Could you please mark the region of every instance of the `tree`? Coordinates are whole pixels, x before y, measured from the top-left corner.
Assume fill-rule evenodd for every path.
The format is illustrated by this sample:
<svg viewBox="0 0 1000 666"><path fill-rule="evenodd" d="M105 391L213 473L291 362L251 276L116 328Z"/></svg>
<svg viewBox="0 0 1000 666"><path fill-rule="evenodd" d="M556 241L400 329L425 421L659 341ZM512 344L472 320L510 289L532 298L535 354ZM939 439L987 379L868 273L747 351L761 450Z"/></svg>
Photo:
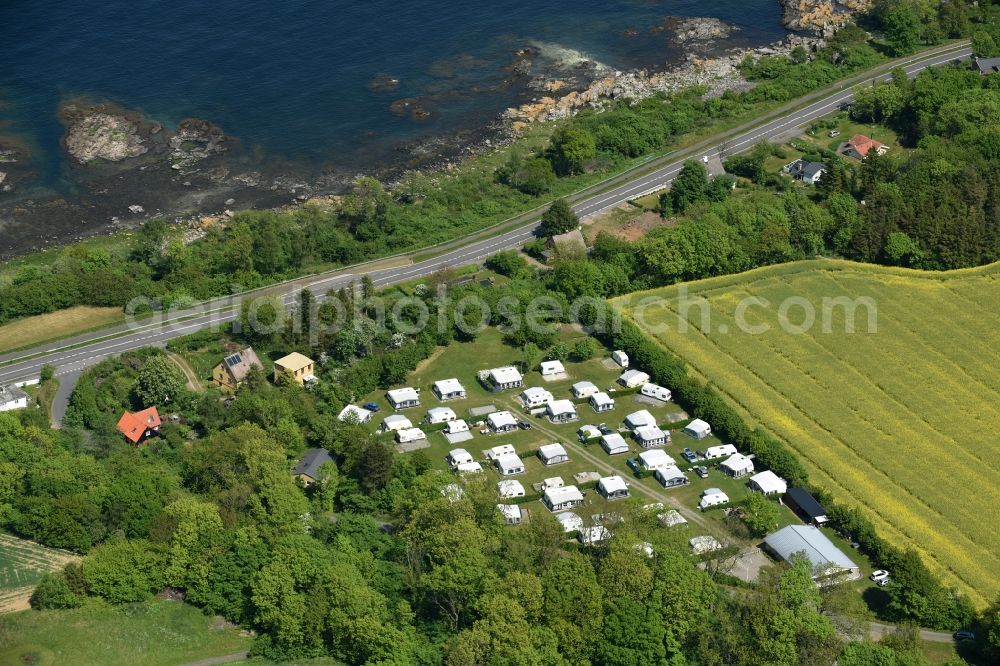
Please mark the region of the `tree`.
<svg viewBox="0 0 1000 666"><path fill-rule="evenodd" d="M274 296L262 296L255 298L247 298L242 301L239 323L234 322L234 331L243 339L252 344L264 344L276 341L285 330L285 311L283 303Z"/></svg>
<svg viewBox="0 0 1000 666"><path fill-rule="evenodd" d="M977 30L971 38L972 48L975 56L984 58L995 57L1000 54L1000 50L991 34L984 30Z"/></svg>
<svg viewBox="0 0 1000 666"><path fill-rule="evenodd" d="M904 55L913 51L919 43L921 36L921 22L916 3L908 2L904 0L881 0L875 4L875 13L885 32L886 41L894 55Z"/></svg>
<svg viewBox="0 0 1000 666"><path fill-rule="evenodd" d="M574 342L569 354L569 359L574 362L583 362L591 359L599 352L599 344L594 339L587 337L583 337Z"/></svg>
<svg viewBox="0 0 1000 666"><path fill-rule="evenodd" d="M552 203L542 216L541 221L541 234L544 236L551 236L565 233L577 228L579 224L579 220L565 199L558 199Z"/></svg>
<svg viewBox="0 0 1000 666"><path fill-rule="evenodd" d="M906 267L916 265L923 258L923 253L917 243L905 233L901 232L891 232L887 238L883 251L888 262L893 265Z"/></svg>
<svg viewBox="0 0 1000 666"><path fill-rule="evenodd" d="M130 256L133 261L151 266L155 270L161 261L168 228L165 221L157 218L146 221L135 237Z"/></svg>
<svg viewBox="0 0 1000 666"><path fill-rule="evenodd" d="M671 184L670 192L673 210L678 213L682 213L691 205L704 199L708 188L708 179L707 172L703 163L693 160L687 160L680 171Z"/></svg>
<svg viewBox="0 0 1000 666"><path fill-rule="evenodd" d="M192 588L205 588L211 561L209 550L221 537L223 527L217 504L201 501L195 498L189 497L174 501L165 508L164 513L171 523L173 528L168 540L168 547L165 576L169 585L183 589Z"/></svg>
<svg viewBox="0 0 1000 666"><path fill-rule="evenodd" d="M981 613L980 622L986 644L986 648L988 655L992 657L995 662L1000 662L1000 595Z"/></svg>
<svg viewBox="0 0 1000 666"><path fill-rule="evenodd" d="M502 275L513 278L521 277L529 272L529 267L526 259L518 252L514 250L506 250L492 255L486 261L486 267Z"/></svg>
<svg viewBox="0 0 1000 666"><path fill-rule="evenodd" d="M551 140L551 149L555 170L561 175L570 175L581 172L586 161L592 159L596 156L596 141L594 136L585 129L571 125L555 131Z"/></svg>
<svg viewBox="0 0 1000 666"><path fill-rule="evenodd" d="M71 589L64 574L61 572L45 573L38 583L30 598L31 607L40 610L73 608L81 605L82 601Z"/></svg>
<svg viewBox="0 0 1000 666"><path fill-rule="evenodd" d="M161 405L177 400L184 393L187 380L183 372L166 355L156 355L147 359L140 369L132 390L138 404L142 407Z"/></svg>
<svg viewBox="0 0 1000 666"><path fill-rule="evenodd" d="M605 611L602 637L597 648L597 656L600 663L624 666L665 666L667 662L664 641L664 619L658 608L627 598L618 598L609 603Z"/></svg>
<svg viewBox="0 0 1000 666"><path fill-rule="evenodd" d="M522 192L533 196L537 196L549 191L557 179L550 160L539 157L523 162L509 175L508 180L511 185Z"/></svg>
<svg viewBox="0 0 1000 666"><path fill-rule="evenodd" d="M51 380L55 375L55 367L50 364L43 364L40 370L40 375L39 379L41 383L45 383Z"/></svg>
<svg viewBox="0 0 1000 666"><path fill-rule="evenodd" d="M761 493L750 492L742 503L745 514L744 521L754 536L762 536L774 530L778 522L780 515L779 509L777 504Z"/></svg>
<svg viewBox="0 0 1000 666"><path fill-rule="evenodd" d="M132 602L145 600L162 585L162 562L148 542L141 540L123 540L105 543L92 550L83 561L83 573L90 592L114 603Z"/></svg>

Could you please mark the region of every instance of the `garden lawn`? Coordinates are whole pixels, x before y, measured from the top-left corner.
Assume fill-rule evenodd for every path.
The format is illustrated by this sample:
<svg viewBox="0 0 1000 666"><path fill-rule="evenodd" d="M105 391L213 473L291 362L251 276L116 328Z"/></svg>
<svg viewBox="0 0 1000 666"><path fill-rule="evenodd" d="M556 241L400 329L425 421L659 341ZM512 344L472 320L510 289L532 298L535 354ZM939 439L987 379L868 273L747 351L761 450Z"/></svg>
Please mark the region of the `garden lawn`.
<svg viewBox="0 0 1000 666"><path fill-rule="evenodd" d="M706 298L710 308L710 327L702 331L702 307L687 307L688 333L680 334L679 286L618 298L614 303L628 318L636 315L629 303L653 295L664 299L635 323L646 326L668 325L653 336L686 361L697 374L710 380L752 424L760 424L798 453L814 480L846 503L862 505L885 537L899 546L915 548L950 583L959 586L979 605L1000 592L1000 533L986 528L985 508L1000 505L1000 374L1000 314L993 305L1000 302L1000 265L941 273L886 268L831 260L792 263L683 285L689 299ZM876 327L869 333L868 308L858 306L854 334L847 332L844 307L833 307L824 333L823 298L872 299ZM816 311L816 323L804 334L783 331L777 316L782 303L793 297L803 299L788 312L790 322L802 323L805 302ZM744 297L760 298L744 313L747 325L768 324L770 330L758 335L740 332L735 313Z"/></svg>

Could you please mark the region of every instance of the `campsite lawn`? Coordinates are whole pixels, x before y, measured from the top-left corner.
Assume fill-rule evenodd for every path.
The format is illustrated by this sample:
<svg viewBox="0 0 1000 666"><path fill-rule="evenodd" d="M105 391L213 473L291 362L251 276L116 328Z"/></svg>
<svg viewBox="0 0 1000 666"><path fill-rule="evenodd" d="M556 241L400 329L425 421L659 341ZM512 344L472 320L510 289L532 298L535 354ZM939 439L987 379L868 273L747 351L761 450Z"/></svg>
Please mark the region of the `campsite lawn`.
<svg viewBox="0 0 1000 666"><path fill-rule="evenodd" d="M884 268L828 259L790 264L686 284L688 331L678 333L682 310L677 286L615 299L615 306L645 328L666 324L652 336L686 361L696 374L711 381L751 423L759 423L797 452L815 481L846 502L861 504L885 537L899 545L914 548L951 583L961 586L978 605L989 601L1000 589L995 573L1000 565L1000 533L987 527L983 509L1000 504L1000 437L996 428L1000 420L1000 314L992 304L1000 303L1000 265L941 273ZM835 306L824 317L823 299L871 299L855 308L854 333L849 333L845 307ZM815 323L804 333L780 324L779 311L785 303L790 323L800 325L807 309L815 311ZM663 298L640 319L630 305L649 295ZM745 325L768 325L767 332L752 334L736 317L742 302ZM709 325L705 330L704 308L689 305L698 298L708 299Z"/></svg>

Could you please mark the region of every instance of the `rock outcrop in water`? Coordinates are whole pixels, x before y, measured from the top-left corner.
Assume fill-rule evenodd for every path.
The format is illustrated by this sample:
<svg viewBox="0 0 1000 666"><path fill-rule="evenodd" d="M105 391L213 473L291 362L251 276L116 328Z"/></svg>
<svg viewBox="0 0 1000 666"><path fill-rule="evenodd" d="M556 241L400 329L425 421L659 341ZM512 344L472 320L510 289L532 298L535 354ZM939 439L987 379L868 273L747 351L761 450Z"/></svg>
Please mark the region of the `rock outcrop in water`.
<svg viewBox="0 0 1000 666"><path fill-rule="evenodd" d="M719 19L711 17L682 17L672 16L666 18L662 24L653 29L653 33L671 33L677 43L684 44L692 42L707 42L729 37L737 28Z"/></svg>
<svg viewBox="0 0 1000 666"><path fill-rule="evenodd" d="M144 154L149 150L140 134L140 126L125 114L103 107L84 109L74 105L68 105L62 109L61 116L69 123L63 140L67 151L81 164L87 164L96 159L100 159L115 162Z"/></svg>
<svg viewBox="0 0 1000 666"><path fill-rule="evenodd" d="M858 13L866 11L871 7L871 0L780 0L782 11L782 23L791 30L811 31L828 33L851 18Z"/></svg>

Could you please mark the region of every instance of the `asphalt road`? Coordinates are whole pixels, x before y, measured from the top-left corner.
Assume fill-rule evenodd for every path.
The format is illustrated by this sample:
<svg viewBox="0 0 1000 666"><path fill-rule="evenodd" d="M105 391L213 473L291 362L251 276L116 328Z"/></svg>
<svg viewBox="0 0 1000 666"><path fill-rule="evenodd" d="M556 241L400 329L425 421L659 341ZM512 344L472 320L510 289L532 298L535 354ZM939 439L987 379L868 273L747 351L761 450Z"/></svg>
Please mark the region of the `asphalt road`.
<svg viewBox="0 0 1000 666"><path fill-rule="evenodd" d="M36 348L0 355L0 385L37 377L43 363L55 366L57 375L69 385L82 370L112 355L146 346L165 346L168 340L210 327L225 324L238 316L238 309L223 309L238 303L240 296L215 299L192 309L158 315L139 326L122 326L79 336ZM433 258L400 266L367 271L357 267L297 280L256 292L280 294L286 302L291 302L300 288L307 287L318 293L343 287L367 273L378 287L426 276L447 267L455 267L479 262L499 251L520 246L535 236L538 223L536 219L519 228L451 250ZM773 121L725 138L696 157L726 157L749 149L761 141L778 138L833 112L853 99L853 88L847 87L800 108L793 110ZM677 159L623 184L575 203L574 210L581 216L592 215L668 185L684 164L682 159ZM966 45L930 56L915 56L904 68L910 76L930 66L945 64L972 54ZM889 79L889 73L873 77L871 81ZM124 331L132 331L119 337L109 338Z"/></svg>

